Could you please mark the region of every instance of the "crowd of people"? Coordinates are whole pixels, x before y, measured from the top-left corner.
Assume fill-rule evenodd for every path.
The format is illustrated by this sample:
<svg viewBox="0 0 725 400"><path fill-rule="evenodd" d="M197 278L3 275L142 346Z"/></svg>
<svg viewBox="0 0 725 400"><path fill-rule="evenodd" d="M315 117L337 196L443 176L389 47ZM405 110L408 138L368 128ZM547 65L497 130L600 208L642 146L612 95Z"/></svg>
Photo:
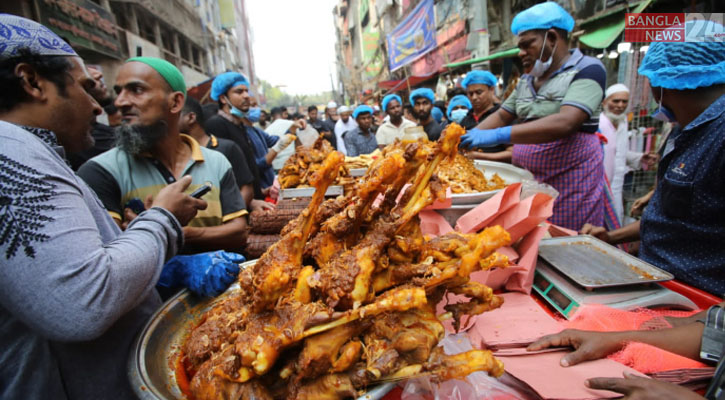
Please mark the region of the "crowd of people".
<svg viewBox="0 0 725 400"><path fill-rule="evenodd" d="M627 113L630 89L620 83L606 87L606 70L600 61L569 45L575 19L555 3L541 3L516 15L511 28L516 37L525 74L497 97L497 78L489 71L473 70L441 100L427 87L416 88L405 98L390 92L377 104L340 105L330 100L322 114L316 105L291 113L284 107L262 110L246 76L235 71L215 76L205 105L187 95L184 77L173 64L155 57L134 57L125 62L109 88L99 67L85 64L74 49L42 24L19 17L0 13L0 27L7 27L0 50L0 251L0 334L4 345L0 355L0 398L134 398L124 368L132 340L165 297L184 287L204 296L217 296L236 278L249 229L247 213L274 209L276 171L295 150L323 138L346 156L366 155L403 138L437 140L447 125L455 122L467 129L460 148L470 158L512 163L533 173L535 179L558 190L551 223L593 235L612 244L641 240L638 257L674 274L677 279L718 296L725 293L725 151L725 42L652 43L638 72L648 78L657 107L655 116L676 126L657 155L629 151ZM693 358L719 363L725 338L722 310L715 306L704 314L703 320L665 331L603 334L567 331L532 344L532 351L551 346L571 346L578 350L561 361L566 366L609 354L631 339L650 343ZM643 166L658 166L657 188L648 196L641 221L624 226L622 192L625 173ZM617 380L591 380L590 387L660 398L696 398L694 392L628 377ZM720 398L724 367L721 362L707 398ZM201 199L187 194L203 187Z"/></svg>

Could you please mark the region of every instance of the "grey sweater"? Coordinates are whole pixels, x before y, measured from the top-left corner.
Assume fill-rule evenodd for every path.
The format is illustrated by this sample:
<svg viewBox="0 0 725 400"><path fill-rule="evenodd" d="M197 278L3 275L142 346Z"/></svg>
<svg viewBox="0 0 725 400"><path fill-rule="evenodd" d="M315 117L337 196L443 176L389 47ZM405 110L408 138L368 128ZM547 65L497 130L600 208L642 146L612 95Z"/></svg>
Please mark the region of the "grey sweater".
<svg viewBox="0 0 725 400"><path fill-rule="evenodd" d="M153 208L141 214L125 232L121 232L95 195L66 163L52 133L38 131L33 133L0 120L0 399L117 399L134 398L126 373L127 358L134 338L160 303L154 288L164 262L180 248L183 239L180 224L167 210Z"/></svg>

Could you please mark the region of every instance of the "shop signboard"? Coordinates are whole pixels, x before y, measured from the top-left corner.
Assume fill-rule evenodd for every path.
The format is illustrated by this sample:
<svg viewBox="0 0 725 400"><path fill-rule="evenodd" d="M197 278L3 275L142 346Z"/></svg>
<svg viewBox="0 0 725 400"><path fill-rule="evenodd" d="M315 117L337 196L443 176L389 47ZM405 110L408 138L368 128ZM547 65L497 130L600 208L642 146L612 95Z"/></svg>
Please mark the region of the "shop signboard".
<svg viewBox="0 0 725 400"><path fill-rule="evenodd" d="M432 50L436 47L436 24L433 0L422 0L398 26L386 37L390 66L390 70L394 71L414 61Z"/></svg>
<svg viewBox="0 0 725 400"><path fill-rule="evenodd" d="M60 36L69 41L72 46L80 46L113 58L121 59L122 55L114 18L110 12L88 0L34 0L40 15L40 23L48 27Z"/></svg>
<svg viewBox="0 0 725 400"><path fill-rule="evenodd" d="M362 33L364 62L366 63L365 72L366 77L371 78L377 77L383 67L383 53L378 51L380 47L379 43L380 33L368 25Z"/></svg>

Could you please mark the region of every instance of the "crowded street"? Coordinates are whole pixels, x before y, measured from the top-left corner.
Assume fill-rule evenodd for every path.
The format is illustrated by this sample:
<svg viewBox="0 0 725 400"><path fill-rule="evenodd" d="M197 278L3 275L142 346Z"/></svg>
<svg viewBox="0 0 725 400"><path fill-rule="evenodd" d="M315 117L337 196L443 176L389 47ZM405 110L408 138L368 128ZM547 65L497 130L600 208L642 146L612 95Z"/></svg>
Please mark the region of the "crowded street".
<svg viewBox="0 0 725 400"><path fill-rule="evenodd" d="M725 16L712 0L321 0L317 1L183 0L17 0L0 7L0 399L135 399L148 400L355 399L546 400L550 399L725 400Z"/></svg>

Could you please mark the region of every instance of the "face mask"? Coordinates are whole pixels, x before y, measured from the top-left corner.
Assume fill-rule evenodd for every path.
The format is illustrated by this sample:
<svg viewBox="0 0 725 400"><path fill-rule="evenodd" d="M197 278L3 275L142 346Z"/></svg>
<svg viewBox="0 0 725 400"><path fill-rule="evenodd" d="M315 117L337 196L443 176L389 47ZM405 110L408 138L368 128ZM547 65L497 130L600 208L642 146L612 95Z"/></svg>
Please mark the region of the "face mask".
<svg viewBox="0 0 725 400"><path fill-rule="evenodd" d="M468 110L464 109L456 109L458 110L453 110L451 113L451 120L457 123L460 123L464 117L468 114Z"/></svg>
<svg viewBox="0 0 725 400"><path fill-rule="evenodd" d="M242 118L248 119L249 118L247 114L232 105L230 105L230 114L237 117Z"/></svg>
<svg viewBox="0 0 725 400"><path fill-rule="evenodd" d="M667 107L663 106L662 102L663 96L663 90L661 87L661 92L659 104L658 109L652 114L650 116L655 119L665 122L675 122L676 120L673 113Z"/></svg>
<svg viewBox="0 0 725 400"><path fill-rule="evenodd" d="M543 55L544 47L548 35L548 31L545 35L544 41L542 45L542 49L539 58L535 62L535 64L529 74L534 77L540 77L550 68L553 61L553 55L556 49L557 43L555 45L553 49L549 59L543 63L540 59Z"/></svg>
<svg viewBox="0 0 725 400"><path fill-rule="evenodd" d="M247 114L250 121L254 123L259 121L261 116L261 108L257 107L251 107L248 112Z"/></svg>

